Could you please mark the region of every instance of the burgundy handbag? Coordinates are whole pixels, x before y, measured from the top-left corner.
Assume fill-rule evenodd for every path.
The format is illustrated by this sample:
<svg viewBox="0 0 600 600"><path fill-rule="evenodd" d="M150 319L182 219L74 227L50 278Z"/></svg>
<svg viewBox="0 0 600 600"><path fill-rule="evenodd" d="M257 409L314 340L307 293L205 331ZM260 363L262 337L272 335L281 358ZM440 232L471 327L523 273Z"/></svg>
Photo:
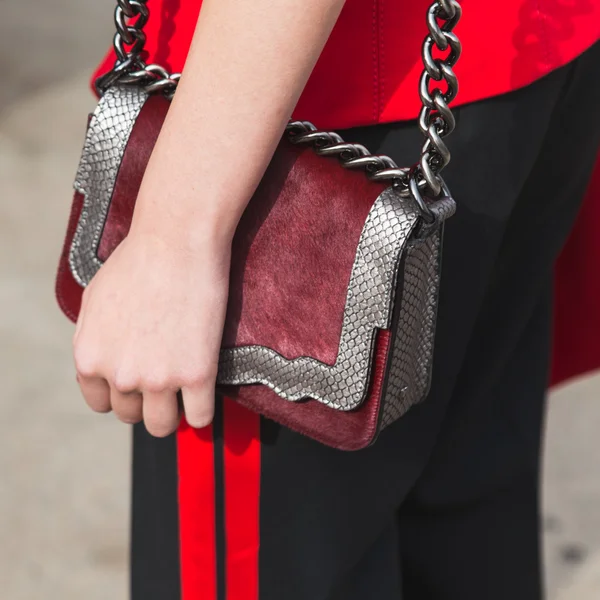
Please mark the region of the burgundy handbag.
<svg viewBox="0 0 600 600"><path fill-rule="evenodd" d="M457 81L452 69L460 54L460 43L452 31L462 12L456 0L435 0L428 12L429 33L423 45L424 70L419 89L424 104L419 123L427 139L419 163L410 169L400 168L388 157L371 155L363 146L345 143L337 133L319 131L309 122L291 122L258 188L241 219L233 243L230 294L219 365L218 391L248 408L327 445L348 451L369 446L382 430L427 396L431 375L444 221L455 211L455 204L439 174L451 159L443 140L454 128L454 119L448 105L457 93ZM83 289L128 232L139 186L180 76L143 62L144 25L149 16L146 0L117 0L115 47L118 59L114 69L96 83L101 99L90 120L75 183L75 194L55 287L60 307L71 320L77 320ZM445 82L446 90L430 89L432 80Z"/></svg>

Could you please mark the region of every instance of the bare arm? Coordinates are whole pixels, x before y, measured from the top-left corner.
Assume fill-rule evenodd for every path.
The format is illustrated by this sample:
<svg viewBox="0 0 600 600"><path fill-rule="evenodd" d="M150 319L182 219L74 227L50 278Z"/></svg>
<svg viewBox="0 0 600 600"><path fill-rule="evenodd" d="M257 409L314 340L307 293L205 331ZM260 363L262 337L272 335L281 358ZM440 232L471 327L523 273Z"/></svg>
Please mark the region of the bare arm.
<svg viewBox="0 0 600 600"><path fill-rule="evenodd" d="M263 174L303 88L341 10L344 0L204 0L193 43L180 86L167 119L165 130L160 136L142 192L136 220L151 229L159 227L162 235L172 226L180 237L182 231L203 236L218 233L230 237L245 206Z"/></svg>
<svg viewBox="0 0 600 600"><path fill-rule="evenodd" d="M176 393L181 388L186 416L192 426L201 427L212 421L217 365L227 299L231 240L240 217L263 174L301 92L341 10L344 0L205 0L180 85L153 154L139 194L131 231L86 289L74 340L75 361L81 388L88 404L99 413L113 410L125 423L144 419L150 432L158 436L173 432L179 420Z"/></svg>

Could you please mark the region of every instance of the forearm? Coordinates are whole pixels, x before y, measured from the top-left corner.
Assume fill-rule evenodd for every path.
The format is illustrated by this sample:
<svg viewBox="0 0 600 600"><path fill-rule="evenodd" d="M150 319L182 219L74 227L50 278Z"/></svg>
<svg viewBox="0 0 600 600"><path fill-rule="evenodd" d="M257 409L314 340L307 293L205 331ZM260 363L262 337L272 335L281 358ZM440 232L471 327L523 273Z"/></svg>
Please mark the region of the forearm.
<svg viewBox="0 0 600 600"><path fill-rule="evenodd" d="M344 4L344 0L204 0L194 38L182 78L144 179L134 219L134 226L184 242L205 239L214 235L226 241L232 236L240 216L261 178L316 61Z"/></svg>

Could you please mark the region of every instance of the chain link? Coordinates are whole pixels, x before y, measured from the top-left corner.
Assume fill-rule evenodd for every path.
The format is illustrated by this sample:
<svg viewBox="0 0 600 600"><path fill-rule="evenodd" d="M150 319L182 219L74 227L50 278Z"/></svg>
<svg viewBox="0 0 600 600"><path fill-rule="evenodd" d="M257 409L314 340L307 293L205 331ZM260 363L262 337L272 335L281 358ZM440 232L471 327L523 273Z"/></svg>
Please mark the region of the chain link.
<svg viewBox="0 0 600 600"><path fill-rule="evenodd" d="M390 157L370 154L363 145L346 143L337 133L321 131L307 121L291 121L286 129L292 143L310 145L320 156L336 156L345 168L363 170L374 181L391 181L404 197L412 196L417 202L426 221L431 222L434 216L423 200L423 194L435 199L447 191L440 173L450 163L450 152L444 140L455 128L455 119L449 106L458 93L458 81L453 69L461 54L461 43L453 31L462 16L462 8L457 0L434 0L427 14L428 34L422 46L422 58L424 67L419 86L419 93L423 106L418 119L419 128L426 138L419 162L410 168L400 168ZM144 59L145 36L144 28L149 18L148 0L117 0L115 15L116 33L114 39L114 47L117 57L116 65L111 71L97 80L96 87L100 95L114 83L140 85L149 93L162 93L172 99L180 78L180 73L170 73L160 65L146 63Z"/></svg>
<svg viewBox="0 0 600 600"><path fill-rule="evenodd" d="M144 28L148 21L150 12L147 4L149 0L117 0L114 18L116 29L113 44L117 60L112 70L97 80L95 85L99 94L103 94L107 88L116 83L142 86L149 93L163 92L169 99L173 96L180 78L180 73L169 73L164 67L154 64L147 64L144 59L144 51L146 40Z"/></svg>

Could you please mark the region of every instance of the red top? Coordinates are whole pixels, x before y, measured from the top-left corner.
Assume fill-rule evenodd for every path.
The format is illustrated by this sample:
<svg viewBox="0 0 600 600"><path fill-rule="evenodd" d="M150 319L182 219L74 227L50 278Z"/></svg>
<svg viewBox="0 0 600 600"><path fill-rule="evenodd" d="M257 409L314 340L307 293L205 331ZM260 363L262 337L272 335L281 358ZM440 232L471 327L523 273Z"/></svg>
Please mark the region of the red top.
<svg viewBox="0 0 600 600"><path fill-rule="evenodd" d="M421 71L420 48L427 31L425 16L431 0L348 0L300 100L294 116L312 121L321 128L337 128L415 118L419 112L418 81ZM526 85L575 58L600 38L600 0L504 0L500 3L484 0L463 1L464 15L456 31L463 43L463 55L456 67L460 82L460 92L454 105L467 103L504 93ZM202 0L149 0L151 16L147 26L149 61L162 64L174 72L183 68ZM112 53L101 67L104 72L115 62Z"/></svg>

